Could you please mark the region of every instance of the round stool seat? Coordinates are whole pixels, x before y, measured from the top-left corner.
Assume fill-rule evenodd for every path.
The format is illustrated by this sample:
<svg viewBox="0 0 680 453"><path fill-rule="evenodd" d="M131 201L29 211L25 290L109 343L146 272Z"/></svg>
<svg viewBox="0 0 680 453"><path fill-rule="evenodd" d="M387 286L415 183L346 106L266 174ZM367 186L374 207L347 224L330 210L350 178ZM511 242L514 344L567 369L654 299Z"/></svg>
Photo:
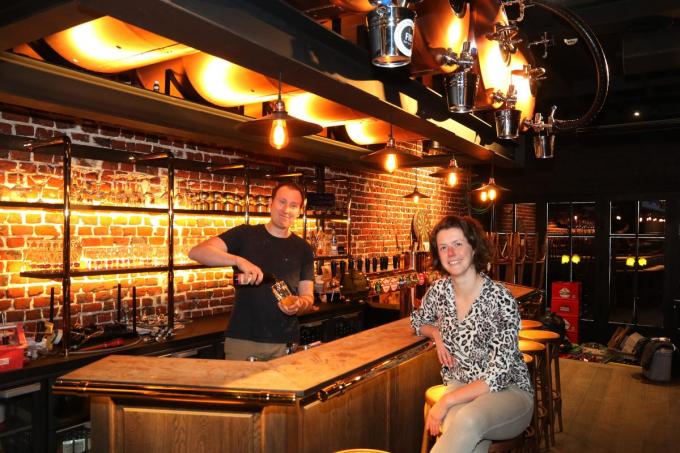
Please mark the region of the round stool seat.
<svg viewBox="0 0 680 453"><path fill-rule="evenodd" d="M534 320L525 319L521 319L521 329L525 330L526 329L537 329L543 326L542 322Z"/></svg>
<svg viewBox="0 0 680 453"><path fill-rule="evenodd" d="M554 332L546 330L538 330L531 329L527 330L519 330L519 338L523 340L529 340L533 341L542 342L556 341L560 339L560 335Z"/></svg>
<svg viewBox="0 0 680 453"><path fill-rule="evenodd" d="M523 359L526 364L529 364L533 362L534 360L532 356L528 354L524 353L522 353Z"/></svg>
<svg viewBox="0 0 680 453"><path fill-rule="evenodd" d="M527 353L536 353L545 351L545 346L542 344L535 341L525 340L521 339L517 342L519 343L519 348L520 352Z"/></svg>
<svg viewBox="0 0 680 453"><path fill-rule="evenodd" d="M430 407L437 403L438 401L446 391L447 387L446 385L441 384L437 385L431 387L427 389L425 394L426 404L430 406Z"/></svg>
<svg viewBox="0 0 680 453"><path fill-rule="evenodd" d="M389 452L384 450L368 449L358 448L360 449L349 449L333 452L336 453L391 453Z"/></svg>

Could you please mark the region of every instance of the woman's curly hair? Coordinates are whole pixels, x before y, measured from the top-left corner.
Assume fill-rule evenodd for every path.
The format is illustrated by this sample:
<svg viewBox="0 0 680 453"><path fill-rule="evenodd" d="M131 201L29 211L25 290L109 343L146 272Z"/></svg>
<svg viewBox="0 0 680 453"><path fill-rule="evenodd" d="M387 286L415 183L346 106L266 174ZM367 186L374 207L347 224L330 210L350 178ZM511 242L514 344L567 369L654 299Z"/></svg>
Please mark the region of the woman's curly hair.
<svg viewBox="0 0 680 453"><path fill-rule="evenodd" d="M442 273L447 274L447 272L440 261L436 239L439 232L446 229L457 228L461 229L464 235L474 252L473 257L473 262L477 272L486 271L490 260L490 246L483 228L479 222L471 217L465 216L450 215L441 219L434 227L430 235L430 251L432 258L432 268Z"/></svg>

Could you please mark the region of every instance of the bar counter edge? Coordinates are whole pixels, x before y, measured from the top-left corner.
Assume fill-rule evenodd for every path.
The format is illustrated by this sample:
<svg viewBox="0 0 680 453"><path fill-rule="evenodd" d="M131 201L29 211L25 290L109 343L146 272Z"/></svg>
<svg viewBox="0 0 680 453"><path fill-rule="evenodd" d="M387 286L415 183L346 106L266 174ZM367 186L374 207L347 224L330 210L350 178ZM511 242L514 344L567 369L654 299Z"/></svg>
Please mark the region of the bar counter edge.
<svg viewBox="0 0 680 453"><path fill-rule="evenodd" d="M436 354L426 338L415 336L406 318L268 362L238 362L211 360L112 355L58 378L53 388L56 393L90 396L94 451L115 452L152 450L181 451L200 445L201 451L275 452L330 452L350 448L374 448L395 452L410 452L419 450L423 426L422 407L425 388L441 382Z"/></svg>

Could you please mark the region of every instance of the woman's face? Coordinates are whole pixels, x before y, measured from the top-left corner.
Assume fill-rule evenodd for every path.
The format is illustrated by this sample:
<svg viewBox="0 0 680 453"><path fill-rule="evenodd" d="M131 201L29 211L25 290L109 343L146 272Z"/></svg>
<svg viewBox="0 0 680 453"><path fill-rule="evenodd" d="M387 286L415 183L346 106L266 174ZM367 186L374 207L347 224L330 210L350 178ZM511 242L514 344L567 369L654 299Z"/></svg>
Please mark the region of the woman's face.
<svg viewBox="0 0 680 453"><path fill-rule="evenodd" d="M476 273L476 270L473 261L474 252L463 232L460 228L449 228L437 232L436 239L439 259L443 267L451 276L456 277L462 276L469 272Z"/></svg>

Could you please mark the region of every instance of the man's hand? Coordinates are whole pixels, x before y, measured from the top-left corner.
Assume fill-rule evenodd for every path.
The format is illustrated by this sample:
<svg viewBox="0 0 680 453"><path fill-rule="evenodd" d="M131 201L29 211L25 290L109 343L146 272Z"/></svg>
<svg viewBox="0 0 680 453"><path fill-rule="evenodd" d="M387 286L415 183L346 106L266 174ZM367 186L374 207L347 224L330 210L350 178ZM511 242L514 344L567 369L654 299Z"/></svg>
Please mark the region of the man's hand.
<svg viewBox="0 0 680 453"><path fill-rule="evenodd" d="M300 297L291 295L286 297L278 303L278 306L281 311L287 315L293 315L297 314L300 309L302 302L300 301Z"/></svg>
<svg viewBox="0 0 680 453"><path fill-rule="evenodd" d="M261 269L246 259L242 257L236 257L236 265L240 271L244 274L242 284L255 285L259 285L262 281L263 277L263 273Z"/></svg>

